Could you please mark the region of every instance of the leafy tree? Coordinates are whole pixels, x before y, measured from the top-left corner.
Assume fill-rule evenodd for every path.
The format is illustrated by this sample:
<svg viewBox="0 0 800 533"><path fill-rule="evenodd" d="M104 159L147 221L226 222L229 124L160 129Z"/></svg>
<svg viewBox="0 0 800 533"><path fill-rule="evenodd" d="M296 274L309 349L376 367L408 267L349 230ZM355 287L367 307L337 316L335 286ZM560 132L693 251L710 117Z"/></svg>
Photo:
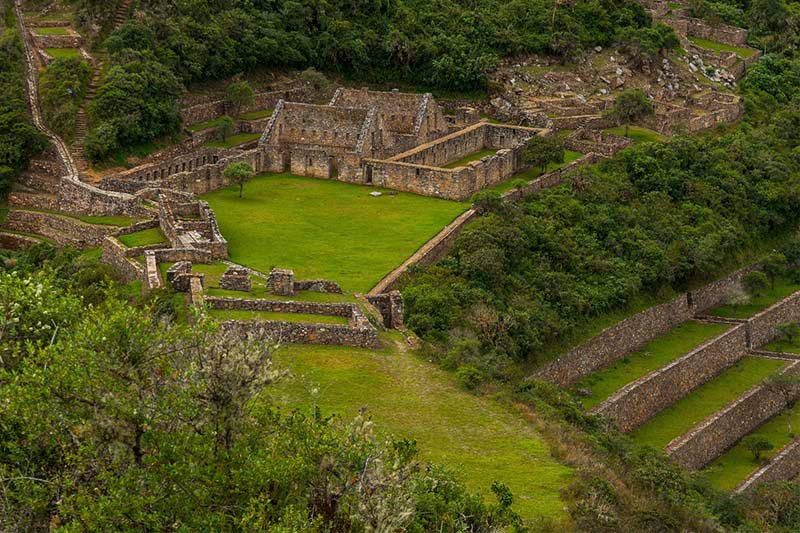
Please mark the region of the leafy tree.
<svg viewBox="0 0 800 533"><path fill-rule="evenodd" d="M654 62L664 51L676 49L680 43L674 30L662 22L651 27L640 28L628 27L621 31L620 38L621 47L629 57L634 67L638 68L644 64Z"/></svg>
<svg viewBox="0 0 800 533"><path fill-rule="evenodd" d="M767 439L761 435L756 434L754 435L749 435L743 439L743 445L752 453L754 462L760 462L762 453L772 450L775 446Z"/></svg>
<svg viewBox="0 0 800 533"><path fill-rule="evenodd" d="M745 275L742 280L742 285L750 296L758 296L762 294L765 289L770 285L766 274L760 271L753 271Z"/></svg>
<svg viewBox="0 0 800 533"><path fill-rule="evenodd" d="M234 133L236 124L233 118L229 116L225 115L219 119L219 123L216 130L219 137L224 141L230 136Z"/></svg>
<svg viewBox="0 0 800 533"><path fill-rule="evenodd" d="M229 84L227 88L227 101L233 111L233 114L237 116L240 114L243 107L251 105L254 100L254 91L251 85L245 80Z"/></svg>
<svg viewBox="0 0 800 533"><path fill-rule="evenodd" d="M786 4L781 0L751 0L748 16L751 29L758 34L762 35L766 35L778 33L784 29L786 24L787 16Z"/></svg>
<svg viewBox="0 0 800 533"><path fill-rule="evenodd" d="M781 336L787 340L790 344L794 344L796 339L800 338L800 324L796 323L790 323L788 324L782 324L776 327L779 332L780 332Z"/></svg>
<svg viewBox="0 0 800 533"><path fill-rule="evenodd" d="M239 198L242 198L244 184L254 176L255 172L251 165L247 162L236 162L228 165L223 172L223 177L233 183L239 185Z"/></svg>
<svg viewBox="0 0 800 533"><path fill-rule="evenodd" d="M787 419L787 428L788 436L793 438L792 419L793 410L800 396L800 376L784 372L774 374L767 379L765 386L768 390L778 395L782 398Z"/></svg>
<svg viewBox="0 0 800 533"><path fill-rule="evenodd" d="M786 269L786 257L782 254L778 252L772 252L762 261L761 268L769 279L770 287L774 289L776 278L782 275Z"/></svg>
<svg viewBox="0 0 800 533"><path fill-rule="evenodd" d="M649 99L645 93L639 89L632 89L623 92L615 98L613 107L609 111L607 115L625 127L624 136L628 137L630 123L633 122L653 113L653 108Z"/></svg>
<svg viewBox="0 0 800 533"><path fill-rule="evenodd" d="M526 163L539 168L543 174L550 163L564 163L564 153L565 155L563 141L556 135L542 136L536 135L529 140L525 148L523 158Z"/></svg>

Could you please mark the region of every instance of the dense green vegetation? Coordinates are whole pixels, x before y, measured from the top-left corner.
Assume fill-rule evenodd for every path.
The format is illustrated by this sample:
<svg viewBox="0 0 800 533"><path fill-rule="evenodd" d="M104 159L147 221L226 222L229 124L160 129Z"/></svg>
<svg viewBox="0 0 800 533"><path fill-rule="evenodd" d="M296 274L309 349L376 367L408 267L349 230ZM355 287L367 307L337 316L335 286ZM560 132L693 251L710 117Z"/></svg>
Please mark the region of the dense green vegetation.
<svg viewBox="0 0 800 533"><path fill-rule="evenodd" d="M415 441L394 439L379 431L363 411L346 420L323 415L319 408L303 413L281 411L269 397L274 382L286 376L273 362L270 344L221 334L212 323L201 322L194 328L171 325L176 313L173 295L156 291L147 300L126 301L126 290L108 278L108 268L73 251L56 252L43 244L26 253L0 257L0 305L5 333L0 348L0 486L3 495L0 528L4 531L82 530L101 531L144 530L226 531L243 530L298 531L490 531L520 523L511 507L514 498L504 484L491 484L499 503L489 504L470 492L450 472L431 464L420 465ZM535 440L524 454L538 455L545 464L553 464ZM561 475L565 469L556 466L552 475Z"/></svg>
<svg viewBox="0 0 800 533"><path fill-rule="evenodd" d="M624 151L617 158L575 173L567 183L515 205L500 207L488 201L486 214L461 233L451 254L437 265L417 270L406 282L407 324L432 344L432 353L448 367L488 378L507 378L517 362L540 363L546 347L571 336L589 319L623 307L637 295L667 293L702 281L734 262L740 253L796 226L795 214L800 206L800 162L791 154L800 143L796 125L800 111L788 101L800 83L800 63L769 58L753 67L743 87L749 112L746 123L727 134L698 137L678 137L664 143L644 143Z"/></svg>
<svg viewBox="0 0 800 533"><path fill-rule="evenodd" d="M46 147L46 141L42 134L33 126L25 100L24 71L24 60L23 51L12 10L7 2L0 6L0 20L3 26L0 36L0 195L5 194L9 189L13 180L33 156L41 152Z"/></svg>
<svg viewBox="0 0 800 533"><path fill-rule="evenodd" d="M292 268L298 279L328 279L339 283L346 292L366 292L468 207L468 204L409 194L384 191L381 197L369 196L376 189L333 181L282 175L258 176L246 184L243 198L239 198L239 186L229 187L204 196L216 214L222 232L228 241L231 260L265 272L275 267Z"/></svg>
<svg viewBox="0 0 800 533"><path fill-rule="evenodd" d="M39 77L39 95L43 117L50 129L54 132L68 139L74 135L76 126L76 117L84 99L92 76L92 69L85 60L76 58L70 59L58 58L46 67Z"/></svg>
<svg viewBox="0 0 800 533"><path fill-rule="evenodd" d="M353 2L336 1L322 3L309 0L255 0L174 2L170 0L142 0L136 18L130 18L104 41L113 65L98 93L97 104L90 108L93 130L89 153L95 161L109 157L117 146L128 146L178 132L175 102L178 85L220 79L264 67L315 68L377 83L390 82L457 91L485 91L490 73L508 55L535 52L553 53L568 62L596 45L609 46L623 36L632 53L653 56L675 36L666 26L653 31L646 11L636 3L605 0L579 0L565 9L553 0L494 0L479 2L405 0ZM113 11L97 0L79 0L78 19L89 26Z"/></svg>

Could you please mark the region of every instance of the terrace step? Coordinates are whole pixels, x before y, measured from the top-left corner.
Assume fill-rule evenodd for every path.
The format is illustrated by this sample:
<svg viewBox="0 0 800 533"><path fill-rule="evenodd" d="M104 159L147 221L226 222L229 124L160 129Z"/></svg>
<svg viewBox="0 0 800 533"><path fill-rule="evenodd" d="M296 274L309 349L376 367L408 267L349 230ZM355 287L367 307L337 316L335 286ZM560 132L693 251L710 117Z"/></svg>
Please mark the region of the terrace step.
<svg viewBox="0 0 800 533"><path fill-rule="evenodd" d="M47 241L46 239L31 235L7 230L0 229L0 249L15 250L21 250Z"/></svg>

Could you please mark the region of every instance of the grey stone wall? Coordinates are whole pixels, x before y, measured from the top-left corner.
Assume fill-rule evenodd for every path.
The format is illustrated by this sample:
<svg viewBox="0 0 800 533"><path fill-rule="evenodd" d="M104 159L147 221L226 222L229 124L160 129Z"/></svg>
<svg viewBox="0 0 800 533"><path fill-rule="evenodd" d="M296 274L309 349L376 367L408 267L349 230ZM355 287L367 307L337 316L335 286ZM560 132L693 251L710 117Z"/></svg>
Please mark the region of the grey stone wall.
<svg viewBox="0 0 800 533"><path fill-rule="evenodd" d="M665 366L624 387L594 409L593 413L607 417L614 421L621 431L628 432L640 426L656 414L685 396L694 389L712 379L746 355L748 348L747 324L741 324Z"/></svg>
<svg viewBox="0 0 800 533"><path fill-rule="evenodd" d="M791 295L767 309L752 317L749 321L751 342L753 347L760 347L776 339L780 334L776 327L783 324L800 322L800 291Z"/></svg>
<svg viewBox="0 0 800 533"><path fill-rule="evenodd" d="M692 470L699 470L724 453L743 438L783 410L786 401L781 394L771 391L760 384L754 387L716 413L705 419L685 434L670 442L665 452L683 467ZM783 372L796 374L800 371L800 361L790 362Z"/></svg>
<svg viewBox="0 0 800 533"><path fill-rule="evenodd" d="M309 95L305 86L281 90L259 92L254 95L254 100L252 104L243 108L242 113L246 113L274 108L280 99L303 102ZM183 108L179 110L184 126L216 119L226 114L233 113L228 108L224 99L218 99L210 102L206 102Z"/></svg>
<svg viewBox="0 0 800 533"><path fill-rule="evenodd" d="M384 326L391 329L398 329L404 327L404 303L402 295L399 291L390 291L389 293L367 296L369 303L376 307L381 314Z"/></svg>
<svg viewBox="0 0 800 533"><path fill-rule="evenodd" d="M80 249L90 248L101 244L105 237L115 233L119 228L112 226L104 226L87 224L77 219L64 216L33 211L11 210L8 215L4 225L9 230L42 235L62 246L73 246Z"/></svg>
<svg viewBox="0 0 800 533"><path fill-rule="evenodd" d="M116 238L109 236L104 239L102 245L102 250L101 261L111 266L115 269L123 283L128 283L137 280L145 281L145 273L143 265L129 257L127 253L128 249L120 242Z"/></svg>

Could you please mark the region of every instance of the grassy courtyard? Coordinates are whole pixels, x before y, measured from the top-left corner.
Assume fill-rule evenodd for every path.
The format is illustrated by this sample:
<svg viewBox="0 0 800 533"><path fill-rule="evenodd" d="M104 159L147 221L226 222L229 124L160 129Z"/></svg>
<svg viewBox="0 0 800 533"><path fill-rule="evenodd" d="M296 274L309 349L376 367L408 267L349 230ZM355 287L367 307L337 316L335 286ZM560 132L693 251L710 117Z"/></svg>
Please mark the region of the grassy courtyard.
<svg viewBox="0 0 800 533"><path fill-rule="evenodd" d="M751 57L757 50L746 48L733 46L692 36L688 36L689 40L694 44L700 47L717 52L732 52L744 59Z"/></svg>
<svg viewBox="0 0 800 533"><path fill-rule="evenodd" d="M81 56L80 50L75 48L45 48L46 53L55 59L63 58L66 59L80 58Z"/></svg>
<svg viewBox="0 0 800 533"><path fill-rule="evenodd" d="M659 413L642 426L633 432L632 436L641 444L663 449L670 441L686 432L706 417L714 413L739 396L781 368L786 361L753 357L745 357L715 379L699 387L682 399Z"/></svg>
<svg viewBox="0 0 800 533"><path fill-rule="evenodd" d="M657 132L643 127L635 126L629 126L628 131L628 138L632 139L635 142L662 142L665 138ZM625 125L603 130L607 133L619 136L625 136Z"/></svg>
<svg viewBox="0 0 800 533"><path fill-rule="evenodd" d="M241 134L231 135L226 140L214 141L205 144L204 147L219 148L232 148L251 142L260 138L261 133L243 133Z"/></svg>
<svg viewBox="0 0 800 533"><path fill-rule="evenodd" d="M725 305L708 311L709 316L710 315L726 318L745 319L749 318L797 291L800 290L800 284L794 282L785 278L776 279L774 287L767 288L760 295L751 297L748 303L737 305Z"/></svg>
<svg viewBox="0 0 800 533"><path fill-rule="evenodd" d="M575 389L590 389L593 395L582 400L585 407L591 409L606 399L622 387L664 366L707 341L721 334L729 328L725 325L700 323L689 321L649 343L641 350L619 361L615 365L588 377L576 385Z"/></svg>
<svg viewBox="0 0 800 533"><path fill-rule="evenodd" d="M64 36L69 35L72 33L65 27L39 27L32 30L39 35L43 35Z"/></svg>
<svg viewBox="0 0 800 533"><path fill-rule="evenodd" d="M477 397L463 391L454 385L450 376L435 366L394 346L378 351L341 347L288 346L276 353L276 361L293 374L270 389L277 403L309 412L317 405L324 416L335 414L349 419L365 406L379 429L390 432L397 438L409 438L416 441L424 459L448 466L471 487L493 498L488 490L495 479L506 484L514 494L514 508L526 518L542 515L559 517L564 514L559 492L571 475L571 470L553 460L539 436L524 419L509 412L508 408L484 397ZM394 333L390 339L398 340Z"/></svg>
<svg viewBox="0 0 800 533"><path fill-rule="evenodd" d="M209 311L209 315L221 321L230 320L251 321L258 320L262 320L309 323L329 324L338 325L348 325L348 320L344 317L327 315L296 313L284 313L261 311L237 310L223 310L213 309Z"/></svg>
<svg viewBox="0 0 800 533"><path fill-rule="evenodd" d="M531 181L542 175L541 168L531 168L526 171L515 175L504 181L489 188L491 190L501 193L508 191L514 188L517 182L521 180L527 182ZM570 150L564 150L564 161L561 163L550 163L546 168L546 172L551 172L565 166L582 157L584 154Z"/></svg>
<svg viewBox="0 0 800 533"><path fill-rule="evenodd" d="M705 474L713 485L723 490L733 490L761 465L754 460L753 456L743 443L739 442L736 446L718 458L704 469ZM789 436L787 424L787 415L782 412L758 428L753 434L762 436L774 446L772 450L762 453L762 461L769 459L778 453L782 447L790 443L793 439ZM792 414L792 426L795 431L800 425L800 409L795 409Z"/></svg>
<svg viewBox="0 0 800 533"><path fill-rule="evenodd" d="M117 238L121 243L130 248L155 244L166 243L166 239L159 228L152 228L125 235L123 235Z"/></svg>
<svg viewBox="0 0 800 533"><path fill-rule="evenodd" d="M455 161L445 165L441 168L454 169L460 167L466 166L469 162L477 161L483 158L488 156L492 156L496 154L498 150L492 149L482 149L482 150L475 152Z"/></svg>
<svg viewBox="0 0 800 533"><path fill-rule="evenodd" d="M298 177L283 174L257 177L245 185L244 198L238 198L238 187L230 187L203 196L215 211L222 232L228 241L231 260L264 272L276 267L293 269L297 279L328 279L339 283L345 291L366 292L466 209L468 204L403 193L390 194L374 197L368 194L378 189L332 181Z"/></svg>

